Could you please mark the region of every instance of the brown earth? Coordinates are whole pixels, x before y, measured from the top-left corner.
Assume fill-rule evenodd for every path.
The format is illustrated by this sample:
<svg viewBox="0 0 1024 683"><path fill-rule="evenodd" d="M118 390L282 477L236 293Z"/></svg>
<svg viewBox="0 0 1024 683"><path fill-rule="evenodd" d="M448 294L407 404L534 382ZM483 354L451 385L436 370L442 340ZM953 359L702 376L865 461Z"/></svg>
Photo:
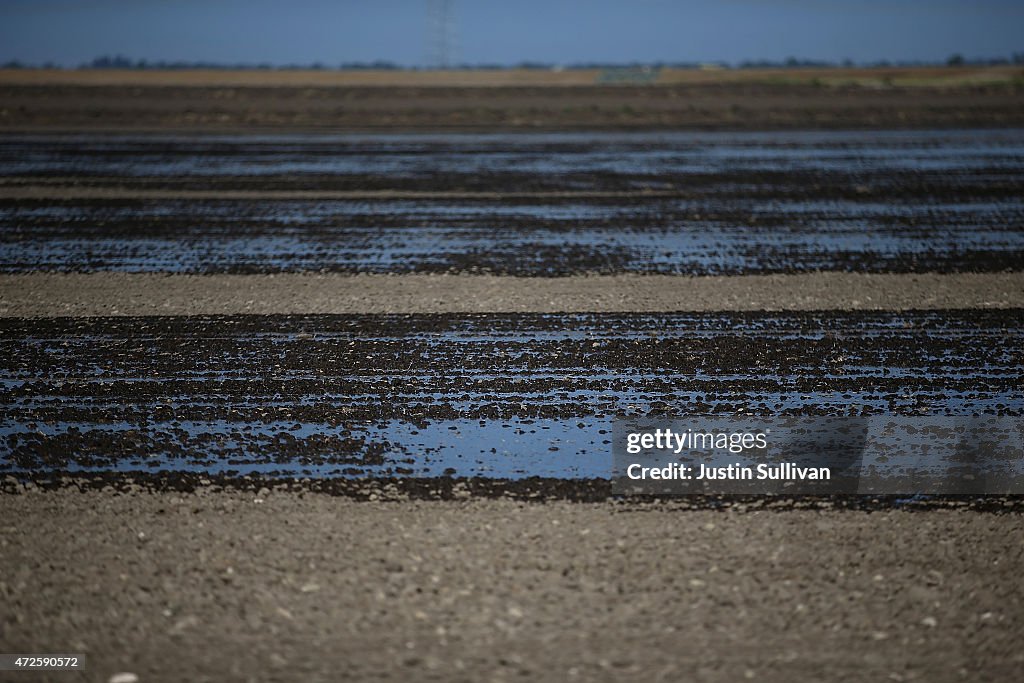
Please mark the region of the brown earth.
<svg viewBox="0 0 1024 683"><path fill-rule="evenodd" d="M104 69L94 70L0 69L0 85L176 86L349 87L357 86L400 87L491 87L514 86L551 87L592 85L616 74L640 74L639 70L563 69L531 69L423 71L401 70L271 70L193 69L169 70ZM894 85L954 87L968 85L1014 83L1024 74L1024 67L1016 65L981 67L977 66L951 67L936 66L914 67L802 68L725 69L710 67L698 69L665 68L654 73L651 83L658 85L750 83L852 85L880 86Z"/></svg>
<svg viewBox="0 0 1024 683"><path fill-rule="evenodd" d="M1024 590L1019 579L1024 543L1022 516L949 509L868 512L830 509L776 511L770 499L723 510L682 510L673 503L528 503L498 500L359 502L306 492L87 492L65 489L46 493L0 494L0 596L0 639L6 652L75 652L87 655L86 672L37 674L10 680L105 680L119 670L137 673L141 681L304 680L811 680L1012 680L1024 664Z"/></svg>
<svg viewBox="0 0 1024 683"><path fill-rule="evenodd" d="M43 316L299 314L505 312L622 312L802 310L926 310L960 308L1011 308L1024 306L1024 275L1017 273L903 274L873 274L828 272L787 275L710 276L700 277L644 275L582 276L547 278L421 274L361 274L357 275L282 273L271 275L205 275L103 272L82 274L36 273L0 276L0 317Z"/></svg>
<svg viewBox="0 0 1024 683"><path fill-rule="evenodd" d="M654 85L598 85L597 71L419 72L189 71L0 71L0 131L131 131L390 130L735 129L987 127L1024 126L1024 70L1016 66L987 69L791 70L663 71Z"/></svg>

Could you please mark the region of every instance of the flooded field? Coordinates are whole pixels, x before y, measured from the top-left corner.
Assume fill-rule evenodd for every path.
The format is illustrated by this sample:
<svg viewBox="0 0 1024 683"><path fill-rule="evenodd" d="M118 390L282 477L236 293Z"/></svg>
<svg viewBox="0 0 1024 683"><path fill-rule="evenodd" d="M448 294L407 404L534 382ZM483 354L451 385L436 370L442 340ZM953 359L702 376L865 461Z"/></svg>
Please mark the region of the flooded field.
<svg viewBox="0 0 1024 683"><path fill-rule="evenodd" d="M261 61L292 46L309 55L321 33L328 53L391 43L435 10L481 14L475 3L428 3L427 15L388 4L378 23L366 3L292 3L272 17L251 3L126 3L19 3L0 11L29 56L96 45L97 66L148 58L144 68L0 68L0 645L5 652L83 656L89 681L619 681L1017 681L1024 661L1024 78L1021 64L981 66L970 33L1002 60L1012 9L978 6L960 23L941 5L918 28L936 60L961 52L961 67L642 68L643 85L620 82L633 69L336 69L221 69L159 68L154 54L111 49L148 42L132 25L169 37L185 60L248 46ZM839 4L779 3L755 33L787 48L844 35L867 59L901 28L889 21L834 22ZM630 22L601 22L602 7L545 6L543 21L568 21L564 51L615 34L614 52L654 29L653 3L622 8ZM731 13L693 3L684 13L711 20L665 26L669 48L701 51L682 37L689 28L725 48L744 37ZM508 6L510 22L491 22L504 50L537 47L537 8ZM628 445L670 427L690 444L636 454ZM715 470L700 481L632 475L629 468L679 472L682 464ZM767 449L696 444L713 430L716 436L766 436ZM317 5L333 5L356 21L317 21ZM830 467L828 480L790 473ZM731 466L769 476L719 476Z"/></svg>
<svg viewBox="0 0 1024 683"><path fill-rule="evenodd" d="M1020 269L1024 252L1024 130L887 132L378 135L146 136L9 135L0 139L0 273L308 273L462 273L537 277L591 274L737 275L831 271L862 273L995 273ZM611 420L629 415L1024 415L1024 331L1020 309L689 313L637 314L626 306L621 313L201 316L4 318L0 323L0 471L22 473L127 471L327 478L414 477L586 480L609 477Z"/></svg>
<svg viewBox="0 0 1024 683"><path fill-rule="evenodd" d="M307 136L8 136L0 141L0 271L252 272L318 271L352 273L460 272L539 276L628 272L699 275L818 271L899 272L1002 271L1024 263L1024 131L696 133L603 134L598 140L586 134Z"/></svg>
<svg viewBox="0 0 1024 683"><path fill-rule="evenodd" d="M593 478L609 476L611 419L626 416L717 415L1024 415L1024 386L1020 381L1024 331L1020 310L895 313L594 315L246 316L3 320L1 402L8 408L0 426L4 469L19 471L187 470L213 473L306 476L428 476Z"/></svg>

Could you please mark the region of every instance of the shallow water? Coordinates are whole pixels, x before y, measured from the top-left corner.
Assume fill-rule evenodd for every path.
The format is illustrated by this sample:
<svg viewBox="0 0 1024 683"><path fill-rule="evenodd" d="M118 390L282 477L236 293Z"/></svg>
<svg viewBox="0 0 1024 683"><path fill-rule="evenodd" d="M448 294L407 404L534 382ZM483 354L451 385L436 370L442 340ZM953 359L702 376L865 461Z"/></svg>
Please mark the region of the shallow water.
<svg viewBox="0 0 1024 683"><path fill-rule="evenodd" d="M609 476L612 420L623 417L700 415L1024 415L1019 359L1024 343L1020 311L941 311L909 313L445 315L397 316L256 316L193 318L116 318L2 321L0 377L0 468L16 471L163 470L342 477L447 475L516 478L539 476L573 479Z"/></svg>
<svg viewBox="0 0 1024 683"><path fill-rule="evenodd" d="M6 175L43 174L139 176L182 175L343 174L379 173L393 175L512 172L547 174L592 171L638 175L691 174L724 170L764 171L769 170L940 170L967 171L989 168L1019 170L1024 162L1024 133L1012 130L904 131L601 133L598 145L592 133L397 135L269 135L25 136L7 140L0 149L0 169Z"/></svg>
<svg viewBox="0 0 1024 683"><path fill-rule="evenodd" d="M1000 271L1024 263L1024 130L972 131L624 134L265 136L0 136L0 173L7 182L50 186L53 200L8 199L0 201L0 271L259 272L304 271L369 272L490 272L529 276L624 272L702 274L836 270L915 272ZM366 192L378 190L418 193L417 199L257 199L262 191ZM133 192L250 190L251 199L133 199ZM117 200L61 199L61 187L116 189ZM442 193L453 191L494 193L490 198L453 200ZM599 194L591 197L551 196L578 191Z"/></svg>
<svg viewBox="0 0 1024 683"><path fill-rule="evenodd" d="M9 195L0 199L0 272L69 271L186 272L489 272L533 276L603 273L743 274L827 270L866 272L998 272L1024 264L1024 130L973 131L635 134L158 136L0 136L0 178ZM0 471L164 470L338 477L443 475L582 479L609 475L611 420L627 416L704 414L815 415L1024 414L1021 311L961 311L858 314L826 312L800 314L361 316L0 320ZM247 199L191 198L194 190L250 193ZM48 187L47 199L18 196L17 185ZM96 198L67 198L61 192L84 188L101 192ZM371 198L377 190L395 190L406 198ZM149 189L171 193L159 199L141 196ZM290 199L294 190L325 194Z"/></svg>

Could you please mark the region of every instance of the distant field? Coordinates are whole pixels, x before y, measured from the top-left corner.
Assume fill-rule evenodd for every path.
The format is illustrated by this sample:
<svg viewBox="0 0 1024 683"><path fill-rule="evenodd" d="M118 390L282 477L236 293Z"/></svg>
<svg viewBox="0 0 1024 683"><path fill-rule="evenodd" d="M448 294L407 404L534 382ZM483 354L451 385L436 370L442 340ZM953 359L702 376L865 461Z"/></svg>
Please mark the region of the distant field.
<svg viewBox="0 0 1024 683"><path fill-rule="evenodd" d="M665 69L659 72L578 70L409 71L139 70L0 70L0 132L60 131L213 131L217 132L316 131L713 130L972 128L1012 128L1024 126L1024 69L1019 67L959 68L932 67L869 69Z"/></svg>
<svg viewBox="0 0 1024 683"><path fill-rule="evenodd" d="M512 69L508 70L450 71L376 70L356 71L302 70L60 70L0 69L0 85L188 86L339 87L490 87L587 86L599 83L603 72L599 69L561 70ZM1017 66L969 67L812 68L784 69L662 69L652 83L656 85L755 84L780 84L838 86L895 87L929 86L942 87L994 84L1024 84L1024 68Z"/></svg>

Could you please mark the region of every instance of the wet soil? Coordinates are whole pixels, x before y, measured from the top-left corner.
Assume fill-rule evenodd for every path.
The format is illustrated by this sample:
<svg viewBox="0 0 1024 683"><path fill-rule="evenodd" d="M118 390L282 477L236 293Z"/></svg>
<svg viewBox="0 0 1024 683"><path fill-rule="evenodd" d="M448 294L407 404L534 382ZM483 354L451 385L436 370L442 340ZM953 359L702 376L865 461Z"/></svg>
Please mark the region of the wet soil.
<svg viewBox="0 0 1024 683"><path fill-rule="evenodd" d="M670 314L228 316L2 319L3 387L0 399L10 417L3 422L3 468L21 472L194 470L229 475L258 472L271 476L486 476L517 479L538 476L581 480L608 477L611 420L616 417L749 413L755 415L1024 414L1019 372L1023 353L1020 309L951 311Z"/></svg>
<svg viewBox="0 0 1024 683"><path fill-rule="evenodd" d="M302 272L373 273L487 273L519 276L633 273L712 275L830 271L883 272L994 272L1016 269L1024 260L1024 208L1018 188L1024 180L1024 139L1019 131L671 135L395 136L131 137L7 136L0 145L0 271L249 273Z"/></svg>

